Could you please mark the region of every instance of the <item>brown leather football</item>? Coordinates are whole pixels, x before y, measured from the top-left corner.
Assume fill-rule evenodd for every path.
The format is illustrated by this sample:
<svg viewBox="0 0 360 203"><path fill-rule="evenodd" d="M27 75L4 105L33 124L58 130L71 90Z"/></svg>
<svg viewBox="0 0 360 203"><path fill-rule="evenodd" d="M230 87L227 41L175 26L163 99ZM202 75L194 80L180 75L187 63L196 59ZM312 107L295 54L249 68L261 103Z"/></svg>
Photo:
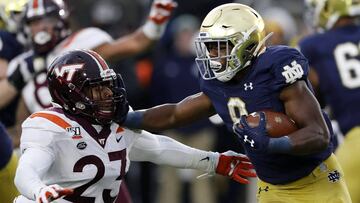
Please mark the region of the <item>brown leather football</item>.
<svg viewBox="0 0 360 203"><path fill-rule="evenodd" d="M290 117L285 114L280 112L268 111L262 111L265 113L266 119L266 128L269 135L271 137L275 138L284 136L289 134L297 130L298 129L295 123ZM260 110L259 112L254 112L248 115L246 119L250 127L254 127L258 126L259 121L260 117L259 114Z"/></svg>

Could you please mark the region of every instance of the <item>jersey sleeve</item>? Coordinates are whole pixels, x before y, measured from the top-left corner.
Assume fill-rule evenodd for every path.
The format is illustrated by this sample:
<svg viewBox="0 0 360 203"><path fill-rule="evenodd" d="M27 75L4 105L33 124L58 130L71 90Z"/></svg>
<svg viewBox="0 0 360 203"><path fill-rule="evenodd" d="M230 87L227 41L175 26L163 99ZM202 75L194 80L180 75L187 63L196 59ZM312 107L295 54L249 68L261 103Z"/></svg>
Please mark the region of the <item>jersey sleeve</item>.
<svg viewBox="0 0 360 203"><path fill-rule="evenodd" d="M20 143L20 148L22 153L29 148L39 148L46 151L54 156L56 153L54 147L54 142L56 142L56 138L60 137L64 133L63 129L57 126L46 119L39 117L33 117L35 118L28 117L22 125L22 131Z"/></svg>
<svg viewBox="0 0 360 203"><path fill-rule="evenodd" d="M64 46L64 50L81 49L92 49L99 46L100 45L113 41L112 37L109 34L102 30L98 28L92 27L88 28L86 28L79 31L72 36L69 37L65 42Z"/></svg>
<svg viewBox="0 0 360 203"><path fill-rule="evenodd" d="M274 89L281 89L290 85L300 80L307 80L309 68L307 59L297 50L292 48L287 48L279 52L273 57L275 61L276 60L273 66L271 71L274 76Z"/></svg>
<svg viewBox="0 0 360 203"><path fill-rule="evenodd" d="M31 64L30 62L32 61L33 51L28 51L28 52L21 54L10 61L9 66L8 64L7 77L8 81L20 92L27 83L32 78L35 73L32 62Z"/></svg>
<svg viewBox="0 0 360 203"><path fill-rule="evenodd" d="M148 161L153 163L171 166L181 168L187 168L196 169L208 172L213 172L218 160L219 154L217 153L204 151L190 147L168 137L154 134L143 130L139 132L129 153L129 157L131 161ZM204 158L208 161L200 161L204 159Z"/></svg>

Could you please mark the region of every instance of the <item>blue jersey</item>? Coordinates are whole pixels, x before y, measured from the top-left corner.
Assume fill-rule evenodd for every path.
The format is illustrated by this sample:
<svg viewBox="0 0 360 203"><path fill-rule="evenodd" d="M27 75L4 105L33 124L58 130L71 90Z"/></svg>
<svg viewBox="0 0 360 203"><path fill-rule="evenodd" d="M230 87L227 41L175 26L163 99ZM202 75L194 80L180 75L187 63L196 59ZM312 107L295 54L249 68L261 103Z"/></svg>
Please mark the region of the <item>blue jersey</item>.
<svg viewBox="0 0 360 203"><path fill-rule="evenodd" d="M12 33L2 30L0 30L0 58L6 59L8 61L12 60L13 58L23 52L23 46L16 38L16 34Z"/></svg>
<svg viewBox="0 0 360 203"><path fill-rule="evenodd" d="M206 80L201 79L201 89L211 100L216 111L221 117L231 132L233 124L239 120L240 115L267 109L279 112L284 112L284 106L282 102L279 98L282 89L299 80L304 80L308 85L311 88L307 80L308 70L308 66L306 58L296 50L285 46L276 46L267 48L265 52L255 59L250 67L247 67L248 71L238 83L232 81L225 83L215 80ZM332 144L324 151L320 153L304 156L295 156L284 154L272 154L255 152L244 145L247 154L254 165L258 176L263 181L274 184L283 184L291 182L301 178L309 174L313 169L330 155L332 151Z"/></svg>
<svg viewBox="0 0 360 203"><path fill-rule="evenodd" d="M304 38L299 44L302 52L309 61L309 65L316 70L319 80L319 84L320 92L323 96L326 102L331 108L335 119L338 121L341 131L345 134L353 127L360 124L360 107L359 103L360 99L360 53L359 49L360 43L360 27L352 25L340 28L333 29L321 34L317 34Z"/></svg>
<svg viewBox="0 0 360 203"><path fill-rule="evenodd" d="M12 147L12 142L8 134L7 133L5 128L1 122L0 123L0 141L1 145L0 150L0 172L2 168L6 166L10 159L12 155L13 148Z"/></svg>
<svg viewBox="0 0 360 203"><path fill-rule="evenodd" d="M0 58L8 61L9 62L16 56L23 52L23 47L21 43L16 39L16 34L1 30L0 31ZM3 122L6 127L9 127L15 124L15 118L17 105L19 97L18 95L8 106L7 106L0 110L0 121Z"/></svg>

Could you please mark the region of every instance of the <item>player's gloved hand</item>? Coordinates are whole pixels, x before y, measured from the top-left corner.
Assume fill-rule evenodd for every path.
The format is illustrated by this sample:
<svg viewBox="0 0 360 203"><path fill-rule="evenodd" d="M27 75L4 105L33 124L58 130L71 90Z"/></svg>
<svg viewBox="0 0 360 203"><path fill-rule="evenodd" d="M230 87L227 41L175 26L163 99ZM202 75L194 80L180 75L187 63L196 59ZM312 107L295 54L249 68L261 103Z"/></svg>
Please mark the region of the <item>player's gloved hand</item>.
<svg viewBox="0 0 360 203"><path fill-rule="evenodd" d="M56 184L55 184L53 185L52 185L41 188L37 196L36 197L36 202L39 203L49 203L57 199L64 197L64 196L73 194L73 190L68 188L63 188L60 186Z"/></svg>
<svg viewBox="0 0 360 203"><path fill-rule="evenodd" d="M119 125L123 124L123 123L125 120L129 110L129 104L127 99L127 95L125 89L121 89L120 95L121 95L117 104L113 121L119 124Z"/></svg>
<svg viewBox="0 0 360 203"><path fill-rule="evenodd" d="M239 140L245 145L256 151L265 152L268 150L270 138L267 133L266 126L266 117L264 112L260 112L259 117L260 115L260 118L258 126L253 128L249 126L246 120L246 116L241 116L240 121L239 123L235 123L233 126L233 130L236 135L237 135Z"/></svg>
<svg viewBox="0 0 360 203"><path fill-rule="evenodd" d="M222 175L227 176L236 181L243 184L247 184L250 182L245 178L248 177L256 177L256 173L252 170L253 166L247 156L231 151L227 151L227 152L220 154L218 163L215 172Z"/></svg>
<svg viewBox="0 0 360 203"><path fill-rule="evenodd" d="M154 0L151 7L150 13L148 18L149 18L148 22L145 24L143 30L146 36L151 39L155 40L160 38L164 32L165 31L165 27L170 17L173 10L177 7L177 3L171 0Z"/></svg>
<svg viewBox="0 0 360 203"><path fill-rule="evenodd" d="M160 25L166 23L169 19L172 12L177 6L177 3L171 0L154 0L152 4L149 16L149 19L153 21L155 24Z"/></svg>

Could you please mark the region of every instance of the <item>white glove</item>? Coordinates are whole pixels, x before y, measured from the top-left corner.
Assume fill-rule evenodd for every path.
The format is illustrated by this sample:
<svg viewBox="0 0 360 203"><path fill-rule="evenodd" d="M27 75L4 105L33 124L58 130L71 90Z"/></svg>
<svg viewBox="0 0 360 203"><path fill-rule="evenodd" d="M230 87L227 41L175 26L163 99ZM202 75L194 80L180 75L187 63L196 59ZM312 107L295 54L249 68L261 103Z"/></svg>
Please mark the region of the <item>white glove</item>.
<svg viewBox="0 0 360 203"><path fill-rule="evenodd" d="M41 188L39 192L36 196L36 202L39 203L49 203L64 196L69 195L73 193L73 190L68 188L63 188L60 186L56 184L52 185Z"/></svg>
<svg viewBox="0 0 360 203"><path fill-rule="evenodd" d="M196 178L201 179L206 178L215 174L219 174L230 178L242 184L248 184L249 182L246 178L252 177L256 177L256 173L252 169L254 168L247 156L244 155L230 150L228 151L220 154L217 162L214 162L215 166L214 167L214 172L207 173L199 176Z"/></svg>
<svg viewBox="0 0 360 203"><path fill-rule="evenodd" d="M171 14L175 7L177 7L177 3L171 0L154 0L152 4L149 16L149 20L147 21L143 27L143 31L146 36L150 39L155 40L160 38L163 34L165 30L166 25L171 15Z"/></svg>

